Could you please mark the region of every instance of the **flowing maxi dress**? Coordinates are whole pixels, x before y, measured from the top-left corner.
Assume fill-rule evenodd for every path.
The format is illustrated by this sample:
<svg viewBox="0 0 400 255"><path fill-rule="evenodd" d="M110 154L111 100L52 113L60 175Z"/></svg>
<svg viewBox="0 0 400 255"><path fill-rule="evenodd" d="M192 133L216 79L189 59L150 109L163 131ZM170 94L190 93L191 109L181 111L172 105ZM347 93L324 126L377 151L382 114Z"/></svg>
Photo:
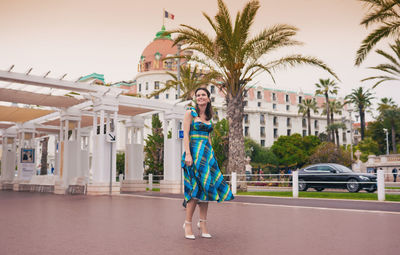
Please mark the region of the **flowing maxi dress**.
<svg viewBox="0 0 400 255"><path fill-rule="evenodd" d="M198 115L195 108L191 107L190 110L193 117L190 127L189 133L190 149L193 160L192 166L187 166L185 163L185 153L183 154L181 163L184 173L184 200L183 205L186 206L186 203L191 199L196 199L200 202L215 201L219 202L232 200L234 197L228 184L225 182L215 157L214 152L208 139L211 131L213 130L212 123L208 124L194 120Z"/></svg>

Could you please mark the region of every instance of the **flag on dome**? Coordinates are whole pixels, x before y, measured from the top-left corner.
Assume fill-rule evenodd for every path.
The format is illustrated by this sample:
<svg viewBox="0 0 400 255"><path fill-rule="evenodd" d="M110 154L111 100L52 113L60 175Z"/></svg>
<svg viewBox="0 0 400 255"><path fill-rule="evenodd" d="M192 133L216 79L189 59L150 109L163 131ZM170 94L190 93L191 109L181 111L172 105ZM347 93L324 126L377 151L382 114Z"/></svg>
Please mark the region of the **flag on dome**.
<svg viewBox="0 0 400 255"><path fill-rule="evenodd" d="M174 20L174 17L175 15L169 12L164 10L164 17L167 18Z"/></svg>

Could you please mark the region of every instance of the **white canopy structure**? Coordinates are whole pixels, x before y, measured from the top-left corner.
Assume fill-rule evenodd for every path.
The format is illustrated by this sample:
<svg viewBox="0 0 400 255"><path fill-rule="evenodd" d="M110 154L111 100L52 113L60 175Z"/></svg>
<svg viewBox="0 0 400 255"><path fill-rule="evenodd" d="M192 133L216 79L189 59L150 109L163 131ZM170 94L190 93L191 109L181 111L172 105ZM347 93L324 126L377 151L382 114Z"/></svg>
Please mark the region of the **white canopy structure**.
<svg viewBox="0 0 400 255"><path fill-rule="evenodd" d="M124 95L124 89L103 85L98 85L89 81L84 82L80 79L73 81L64 80L65 75L58 79L48 77L49 72L43 76L32 75L30 70L26 73L16 73L10 67L10 71L0 71L0 131L2 146L2 160L0 182L0 189L12 189L17 191L31 189L34 184L38 187L45 185L52 186L51 190L58 194L65 194L72 185L87 184L87 194L107 194L111 186L113 193L123 190L129 191L145 189L143 178L143 139L144 117L156 112L164 115L165 126L172 128L172 138L165 137L164 146L172 149L166 150L164 168L164 180L161 184L161 190L175 193L180 192L180 155L176 152L180 143L177 137L179 122L184 113L184 106L180 105ZM51 135L56 137L55 168L55 178L36 176L33 168L36 161L34 148L35 138L41 135ZM123 122L126 129L126 147L125 178L120 187L116 180L116 145L111 141L107 141L106 137L110 135L118 137L116 126L116 122ZM93 143L91 163L89 165L89 138ZM17 166L18 173L15 177L14 170Z"/></svg>

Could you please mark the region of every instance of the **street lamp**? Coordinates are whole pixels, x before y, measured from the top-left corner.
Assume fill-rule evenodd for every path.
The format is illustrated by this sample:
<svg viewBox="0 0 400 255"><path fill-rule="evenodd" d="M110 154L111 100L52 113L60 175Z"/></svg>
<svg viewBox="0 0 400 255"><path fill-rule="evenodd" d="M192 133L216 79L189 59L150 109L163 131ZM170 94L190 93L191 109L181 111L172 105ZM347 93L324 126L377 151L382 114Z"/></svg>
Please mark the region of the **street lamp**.
<svg viewBox="0 0 400 255"><path fill-rule="evenodd" d="M385 131L386 137L386 141L387 153L385 154L389 155L389 149L388 134L388 130L385 128L383 128L384 133Z"/></svg>

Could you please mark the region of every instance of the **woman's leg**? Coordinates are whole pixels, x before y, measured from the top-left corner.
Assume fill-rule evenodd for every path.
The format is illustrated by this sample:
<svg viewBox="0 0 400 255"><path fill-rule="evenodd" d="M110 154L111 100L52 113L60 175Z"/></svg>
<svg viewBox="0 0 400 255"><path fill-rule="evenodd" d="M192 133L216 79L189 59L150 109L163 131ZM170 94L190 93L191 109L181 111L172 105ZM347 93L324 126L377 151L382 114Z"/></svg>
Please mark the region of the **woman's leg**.
<svg viewBox="0 0 400 255"><path fill-rule="evenodd" d="M204 220L202 221L200 221L200 225L201 231L203 234L207 234L208 233L207 226L205 221L207 220L208 204L208 202L201 202L200 204L199 202L200 212L200 220Z"/></svg>
<svg viewBox="0 0 400 255"><path fill-rule="evenodd" d="M185 221L188 222L192 222L192 218L197 204L197 201L194 199L192 199L188 201L186 209L186 216ZM185 234L188 235L192 235L193 233L192 229L192 225L190 224L185 224Z"/></svg>

